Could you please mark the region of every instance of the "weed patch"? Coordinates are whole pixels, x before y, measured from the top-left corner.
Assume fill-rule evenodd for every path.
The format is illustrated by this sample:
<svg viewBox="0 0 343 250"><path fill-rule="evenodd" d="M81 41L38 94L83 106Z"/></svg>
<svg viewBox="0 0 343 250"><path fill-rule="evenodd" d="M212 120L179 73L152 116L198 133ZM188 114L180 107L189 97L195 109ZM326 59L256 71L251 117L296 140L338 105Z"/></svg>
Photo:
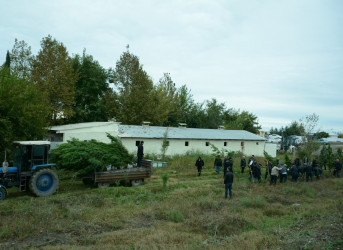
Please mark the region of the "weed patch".
<svg viewBox="0 0 343 250"><path fill-rule="evenodd" d="M260 196L256 196L254 197L244 197L240 199L241 206L248 208L261 208L261 209L265 207L267 203L264 197Z"/></svg>

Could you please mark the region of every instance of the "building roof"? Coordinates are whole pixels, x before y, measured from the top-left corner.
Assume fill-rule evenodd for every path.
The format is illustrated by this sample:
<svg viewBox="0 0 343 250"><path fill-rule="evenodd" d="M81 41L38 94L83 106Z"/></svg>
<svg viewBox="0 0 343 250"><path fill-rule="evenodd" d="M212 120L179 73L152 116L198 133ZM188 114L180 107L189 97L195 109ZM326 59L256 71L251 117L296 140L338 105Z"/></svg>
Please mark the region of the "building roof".
<svg viewBox="0 0 343 250"><path fill-rule="evenodd" d="M90 128L104 126L108 126L108 125L116 123L117 122L84 122L86 123L82 123L70 124L62 125L52 126L48 128L49 130L58 131L62 130L61 131L77 129L86 128ZM118 122L117 124L119 124Z"/></svg>
<svg viewBox="0 0 343 250"><path fill-rule="evenodd" d="M150 139L148 138L159 139L163 138L167 130L167 139L181 139L226 140L241 140L262 141L266 141L265 138L247 131L243 130L235 130L213 129L190 128L182 127L162 127L158 126L138 125L123 125L118 122L88 122L86 123L71 124L67 125L53 126L48 129L59 132L70 130L85 128L91 128L110 125L117 126L119 131L118 137L123 138L133 138Z"/></svg>
<svg viewBox="0 0 343 250"><path fill-rule="evenodd" d="M189 128L181 127L168 127L148 126L126 125L119 125L119 132L118 136L122 138L154 138L158 139L163 138L167 131L167 139L191 139L232 140L242 140L265 141L265 138L249 132L244 130L234 130L212 129Z"/></svg>
<svg viewBox="0 0 343 250"><path fill-rule="evenodd" d="M13 143L15 144L26 145L50 145L50 141L14 141Z"/></svg>

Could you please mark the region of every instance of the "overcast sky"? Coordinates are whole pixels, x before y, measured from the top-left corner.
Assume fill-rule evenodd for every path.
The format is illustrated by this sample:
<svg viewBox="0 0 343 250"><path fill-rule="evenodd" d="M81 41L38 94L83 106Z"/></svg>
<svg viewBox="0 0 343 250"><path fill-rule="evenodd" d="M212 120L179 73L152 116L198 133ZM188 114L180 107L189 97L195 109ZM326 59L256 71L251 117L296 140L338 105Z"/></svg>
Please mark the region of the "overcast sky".
<svg viewBox="0 0 343 250"><path fill-rule="evenodd" d="M224 102L228 108L246 110L258 116L259 122L265 130L269 131L270 127L279 128L312 113L319 115L318 129L328 131L343 131L343 0L337 0L152 0L53 0L0 0L0 63L5 61L6 51L12 49L15 38L26 41L31 47L34 55L40 50L40 41L49 34L66 46L70 54L82 54L83 48L106 68L113 67L129 43L131 53L139 57L144 69L153 79L155 83L166 73L170 74L177 87L187 84L196 102L201 102L215 98L220 102Z"/></svg>

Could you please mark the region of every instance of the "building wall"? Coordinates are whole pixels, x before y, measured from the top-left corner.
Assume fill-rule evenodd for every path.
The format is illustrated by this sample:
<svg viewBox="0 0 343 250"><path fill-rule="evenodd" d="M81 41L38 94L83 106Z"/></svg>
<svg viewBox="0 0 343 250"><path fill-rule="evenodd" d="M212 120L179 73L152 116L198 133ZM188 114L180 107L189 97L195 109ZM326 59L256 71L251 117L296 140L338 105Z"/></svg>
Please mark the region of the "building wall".
<svg viewBox="0 0 343 250"><path fill-rule="evenodd" d="M246 155L250 155L263 156L264 146L265 148L265 142L249 141L244 141L244 145L243 149L242 147L241 141L219 140L187 140L172 139L167 141L169 141L169 145L166 151L166 155L184 154L188 152L200 152L204 154L211 154L213 153L211 145L206 146L206 142L212 144L220 150L235 151L243 152ZM131 153L136 154L137 150L136 141L144 140L144 154L161 154L162 144L163 139L140 139L122 138L121 140L123 144L128 150ZM186 141L188 142L188 146L184 146ZM224 142L226 142L226 146L224 146Z"/></svg>
<svg viewBox="0 0 343 250"><path fill-rule="evenodd" d="M230 140L203 140L187 139L189 140L181 139L169 139L169 145L166 151L166 155L184 154L188 152L201 152L204 154L212 154L213 152L209 142L220 150L235 151L243 152L246 155L250 155L263 156L264 149L272 156L276 157L276 150L271 145L267 145L264 141L252 141ZM63 134L63 142L76 138L82 141L94 139L108 144L110 140L105 133L108 133L116 137L118 134L118 123L114 122L106 125L98 126L91 126L80 128L74 128L71 126L58 131ZM136 154L137 150L136 141L144 140L144 150L145 154L161 154L162 145L163 139L149 138L121 138L122 143L130 153ZM52 142L52 149L56 146L54 142ZM184 145L187 140L188 142L188 146ZM208 146L205 146L207 142ZM226 146L223 144L226 143Z"/></svg>
<svg viewBox="0 0 343 250"><path fill-rule="evenodd" d="M266 142L265 145L264 151L266 151L270 156L275 157L276 157L277 148L278 144L274 143L270 143Z"/></svg>

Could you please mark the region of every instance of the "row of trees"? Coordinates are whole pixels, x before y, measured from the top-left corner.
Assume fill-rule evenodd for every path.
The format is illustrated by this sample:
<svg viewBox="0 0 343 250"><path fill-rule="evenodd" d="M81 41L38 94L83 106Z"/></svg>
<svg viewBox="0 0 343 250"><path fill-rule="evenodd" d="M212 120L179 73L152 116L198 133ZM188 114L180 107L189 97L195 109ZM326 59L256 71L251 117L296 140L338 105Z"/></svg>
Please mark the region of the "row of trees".
<svg viewBox="0 0 343 250"><path fill-rule="evenodd" d="M215 98L199 103L195 102L190 91L185 84L177 88L169 73L165 73L156 84L144 69L138 58L128 50L122 53L114 68L106 69L84 50L82 55L76 55L70 56L65 45L48 35L41 42L41 47L37 55L33 55L30 46L24 41L15 40L12 50L7 52L5 61L0 70L0 149L9 148L12 140L26 140L41 139L45 133L44 128L53 125L84 122L116 120L125 124L138 125L145 121L150 121L153 126L177 126L179 122L187 123L187 127L200 128L217 128L222 125L227 129L243 129L255 133L260 129L256 116L247 111L241 111L226 107L225 103L219 103Z"/></svg>
<svg viewBox="0 0 343 250"><path fill-rule="evenodd" d="M291 135L303 136L306 132L304 126L304 121L296 122L298 121L294 121L288 126L282 127L278 129L272 127L269 132L269 134L274 134L283 135L284 137L293 136ZM319 132L314 132L311 136L318 139L325 138L329 137L329 134L327 132L321 131Z"/></svg>

